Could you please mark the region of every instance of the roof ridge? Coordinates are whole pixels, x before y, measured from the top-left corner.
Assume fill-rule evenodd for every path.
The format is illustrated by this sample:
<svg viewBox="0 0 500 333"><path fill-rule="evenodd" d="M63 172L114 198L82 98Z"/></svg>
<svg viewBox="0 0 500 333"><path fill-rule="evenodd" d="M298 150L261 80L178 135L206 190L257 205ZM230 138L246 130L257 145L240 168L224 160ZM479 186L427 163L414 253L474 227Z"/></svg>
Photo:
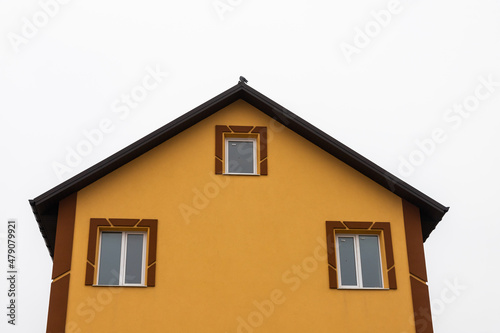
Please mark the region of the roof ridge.
<svg viewBox="0 0 500 333"><path fill-rule="evenodd" d="M90 184L134 159L237 100L241 99L245 101L324 150L392 192L419 207L422 215L422 229L424 241L449 209L439 203L334 138L240 80L237 84L195 108L115 153L85 170L29 201L50 253L53 257L53 248L55 240L55 226L57 222L57 207L60 200Z"/></svg>

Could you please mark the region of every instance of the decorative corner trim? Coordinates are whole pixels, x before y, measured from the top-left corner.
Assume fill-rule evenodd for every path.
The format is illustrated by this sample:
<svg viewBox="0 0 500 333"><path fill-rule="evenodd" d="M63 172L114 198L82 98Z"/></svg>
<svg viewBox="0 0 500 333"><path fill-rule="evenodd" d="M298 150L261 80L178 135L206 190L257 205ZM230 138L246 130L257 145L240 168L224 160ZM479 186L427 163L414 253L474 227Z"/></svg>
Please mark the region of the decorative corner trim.
<svg viewBox="0 0 500 333"><path fill-rule="evenodd" d="M52 282L51 287L48 315L47 322L47 333L54 333L65 332L66 321L69 290L70 274L68 274L57 280Z"/></svg>
<svg viewBox="0 0 500 333"><path fill-rule="evenodd" d="M411 284L412 301L413 307L415 324L417 333L433 333L433 329L431 309L429 294L427 283L427 277L422 233L421 224L420 211L418 207L402 199L402 206L408 258L409 266L409 277Z"/></svg>
<svg viewBox="0 0 500 333"><path fill-rule="evenodd" d="M74 193L60 201L57 219L56 241L55 248L52 278L53 280L67 272L71 269L72 250L73 246L74 230L76 211L77 193Z"/></svg>
<svg viewBox="0 0 500 333"><path fill-rule="evenodd" d="M70 195L59 202L56 236L54 260L50 296L47 323L47 332L64 332L66 323L69 289L71 265L76 211L77 201L77 191Z"/></svg>

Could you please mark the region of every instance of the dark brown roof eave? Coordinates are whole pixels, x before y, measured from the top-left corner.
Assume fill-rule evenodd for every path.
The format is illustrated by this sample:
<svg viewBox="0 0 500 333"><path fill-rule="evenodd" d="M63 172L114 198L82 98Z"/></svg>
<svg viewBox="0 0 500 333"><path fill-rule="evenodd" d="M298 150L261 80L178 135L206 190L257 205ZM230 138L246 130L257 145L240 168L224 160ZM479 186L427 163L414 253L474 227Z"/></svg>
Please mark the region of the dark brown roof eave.
<svg viewBox="0 0 500 333"><path fill-rule="evenodd" d="M436 226L449 208L442 205L338 141L301 118L244 83L241 82L141 139L48 191L29 201L50 253L53 257L57 214L57 207L60 200L90 184L162 143L239 99L242 99L339 159L394 193L419 207L422 215L422 229L424 241Z"/></svg>

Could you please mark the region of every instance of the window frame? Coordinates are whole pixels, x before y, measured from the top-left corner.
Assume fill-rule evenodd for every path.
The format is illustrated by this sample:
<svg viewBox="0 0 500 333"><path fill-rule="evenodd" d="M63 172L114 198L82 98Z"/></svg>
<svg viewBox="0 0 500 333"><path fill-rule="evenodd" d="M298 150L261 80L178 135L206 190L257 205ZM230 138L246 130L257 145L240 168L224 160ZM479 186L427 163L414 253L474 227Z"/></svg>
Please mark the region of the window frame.
<svg viewBox="0 0 500 333"><path fill-rule="evenodd" d="M224 136L224 160L225 174L230 175L258 175L258 167L257 160L258 156L257 151L257 137L242 137ZM253 162L252 164L253 168L253 173L237 172L229 172L229 141L248 142L252 142L252 147L253 153L252 151Z"/></svg>
<svg viewBox="0 0 500 333"><path fill-rule="evenodd" d="M146 247L148 239L147 235L147 231L128 231L122 230L104 229L100 229L99 232L99 244L97 261L97 265L96 286L131 286L136 287L141 286L145 286L146 256L147 247ZM112 233L121 234L120 263L120 270L118 280L118 284L101 284L99 280L99 272L101 268L102 235L105 233ZM138 234L143 236L142 241L141 275L141 279L140 283L125 283L125 274L127 263L127 248L128 236L133 234Z"/></svg>
<svg viewBox="0 0 500 333"><path fill-rule="evenodd" d="M354 233L336 233L335 236L336 258L337 261L338 289L384 289L384 277L383 270L382 251L381 246L380 235L376 234ZM361 256L359 238L363 236L367 236L376 237L377 239L379 266L379 270L381 286L379 287L364 287L363 284ZM356 285L346 285L342 284L342 265L340 259L339 238L353 238L354 250L354 258L356 273Z"/></svg>

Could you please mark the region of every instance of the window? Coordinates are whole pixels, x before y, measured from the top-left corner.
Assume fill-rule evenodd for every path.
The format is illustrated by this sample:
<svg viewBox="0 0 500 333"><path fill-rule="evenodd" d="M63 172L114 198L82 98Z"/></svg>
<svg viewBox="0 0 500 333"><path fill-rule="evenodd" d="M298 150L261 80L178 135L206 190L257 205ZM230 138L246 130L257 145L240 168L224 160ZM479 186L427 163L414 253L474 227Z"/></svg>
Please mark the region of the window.
<svg viewBox="0 0 500 333"><path fill-rule="evenodd" d="M89 225L89 237L86 266L85 285L89 286L104 285L127 286L143 286L154 287L156 279L156 256L158 223L157 219L97 218L91 218ZM140 266L142 274L138 274Z"/></svg>
<svg viewBox="0 0 500 333"><path fill-rule="evenodd" d="M267 131L267 128L263 126L244 126L222 125L215 126L215 174L220 175L226 174L229 175L268 175Z"/></svg>
<svg viewBox="0 0 500 333"><path fill-rule="evenodd" d="M391 222L345 221L326 221L326 235L328 259L328 265L329 285L330 289L361 289L365 288L385 290L397 290L396 269L392 245ZM376 272L380 270L380 275Z"/></svg>
<svg viewBox="0 0 500 333"><path fill-rule="evenodd" d="M100 237L100 246L98 262L98 285L144 285L144 280L146 244L146 232L130 232L102 231Z"/></svg>
<svg viewBox="0 0 500 333"><path fill-rule="evenodd" d="M230 174L256 174L257 169L256 158L256 139L248 138L226 138L225 143L225 150L226 156L225 160L226 168L225 173Z"/></svg>
<svg viewBox="0 0 500 333"><path fill-rule="evenodd" d="M338 272L339 284L340 288L383 288L382 268L379 240L379 235L358 235L338 234L336 237Z"/></svg>

